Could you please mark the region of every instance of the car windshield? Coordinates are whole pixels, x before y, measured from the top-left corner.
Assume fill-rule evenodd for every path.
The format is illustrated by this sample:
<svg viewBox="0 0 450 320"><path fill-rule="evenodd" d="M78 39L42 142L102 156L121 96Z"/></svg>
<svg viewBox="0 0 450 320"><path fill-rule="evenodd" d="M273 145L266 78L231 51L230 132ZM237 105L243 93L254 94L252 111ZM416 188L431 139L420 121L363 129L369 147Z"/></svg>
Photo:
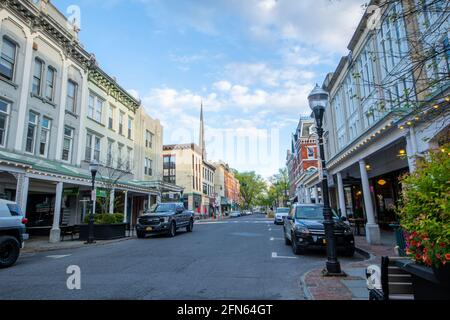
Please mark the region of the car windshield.
<svg viewBox="0 0 450 320"><path fill-rule="evenodd" d="M323 214L323 206L301 206L296 208L296 219L313 220L322 220L324 219ZM334 209L332 209L332 213L333 219L339 220L339 217Z"/></svg>
<svg viewBox="0 0 450 320"><path fill-rule="evenodd" d="M287 213L289 212L289 208L277 208L276 212L279 213Z"/></svg>
<svg viewBox="0 0 450 320"><path fill-rule="evenodd" d="M176 207L176 204L172 204L174 203L170 204L158 204L152 211L152 213L159 213L164 212L175 211Z"/></svg>
<svg viewBox="0 0 450 320"><path fill-rule="evenodd" d="M314 220L318 220L323 219L323 207L321 206L298 206L296 210L296 218L299 219Z"/></svg>

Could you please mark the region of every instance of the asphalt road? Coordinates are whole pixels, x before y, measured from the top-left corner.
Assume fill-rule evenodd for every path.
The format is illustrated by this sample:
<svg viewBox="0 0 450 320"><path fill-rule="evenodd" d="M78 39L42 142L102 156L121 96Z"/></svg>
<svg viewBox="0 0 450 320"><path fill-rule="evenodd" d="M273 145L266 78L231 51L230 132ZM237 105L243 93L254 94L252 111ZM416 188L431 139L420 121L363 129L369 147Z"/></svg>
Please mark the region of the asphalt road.
<svg viewBox="0 0 450 320"><path fill-rule="evenodd" d="M193 233L179 232L175 238L156 236L145 239L136 239L104 245L30 254L22 254L15 266L8 269L0 270L0 300L11 299L170 299L176 300L231 299L269 299L305 299L300 280L303 274L313 268L324 265L325 253L311 253L304 256L294 256L290 247L285 245L282 236L282 226L276 226L270 221L258 215L210 223L196 223ZM79 266L81 271L81 290L69 290L66 283L69 276L66 272L70 265ZM361 259L355 256L354 258L339 258L345 261Z"/></svg>

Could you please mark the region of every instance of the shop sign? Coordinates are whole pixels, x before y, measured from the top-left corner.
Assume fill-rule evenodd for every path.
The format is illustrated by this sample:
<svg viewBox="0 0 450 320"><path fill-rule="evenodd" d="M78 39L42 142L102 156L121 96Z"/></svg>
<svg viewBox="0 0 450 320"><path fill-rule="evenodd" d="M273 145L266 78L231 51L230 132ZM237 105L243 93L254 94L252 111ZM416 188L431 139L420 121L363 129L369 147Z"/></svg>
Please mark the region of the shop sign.
<svg viewBox="0 0 450 320"><path fill-rule="evenodd" d="M105 189L97 188L96 191L96 196L99 197L106 198L107 196L107 190Z"/></svg>

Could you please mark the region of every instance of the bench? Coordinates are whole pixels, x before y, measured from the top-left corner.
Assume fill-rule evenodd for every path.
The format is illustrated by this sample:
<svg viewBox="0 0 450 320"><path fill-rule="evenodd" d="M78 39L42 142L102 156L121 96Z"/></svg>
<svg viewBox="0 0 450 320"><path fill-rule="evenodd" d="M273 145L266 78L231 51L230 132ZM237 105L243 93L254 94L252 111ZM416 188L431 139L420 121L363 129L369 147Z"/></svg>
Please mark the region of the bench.
<svg viewBox="0 0 450 320"><path fill-rule="evenodd" d="M80 232L80 230L78 226L62 226L60 227L61 231L61 241L64 241L64 237L67 236L71 236L71 240L74 241L74 235L79 234Z"/></svg>
<svg viewBox="0 0 450 320"><path fill-rule="evenodd" d="M371 276L381 276L381 289L370 289L369 296L369 300L414 300L414 289L411 274L402 269L396 265L396 261L401 260L410 259L403 257L382 257L381 262L381 275L367 274L368 278Z"/></svg>

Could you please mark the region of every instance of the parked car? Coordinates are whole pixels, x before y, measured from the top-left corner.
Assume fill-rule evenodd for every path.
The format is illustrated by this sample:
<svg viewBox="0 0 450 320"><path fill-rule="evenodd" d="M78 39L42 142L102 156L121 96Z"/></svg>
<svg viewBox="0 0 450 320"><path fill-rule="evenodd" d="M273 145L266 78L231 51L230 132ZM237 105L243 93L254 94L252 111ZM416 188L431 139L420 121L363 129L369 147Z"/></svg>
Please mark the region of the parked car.
<svg viewBox="0 0 450 320"><path fill-rule="evenodd" d="M304 254L307 249L326 249L326 241L324 228L323 205L309 204L296 204L291 207L289 215L286 218L284 226L284 237L286 245L292 245L292 249L295 254ZM353 232L349 225L345 223L346 218L339 218L333 210L333 218L335 221L335 234L337 250L342 252L348 256L353 256L355 251L355 244Z"/></svg>
<svg viewBox="0 0 450 320"><path fill-rule="evenodd" d="M26 224L28 221L24 216L23 212L18 204L14 202L0 199L0 268L7 268L12 266L17 260L20 254L20 249L24 247L24 242L28 239L28 235L26 232Z"/></svg>
<svg viewBox="0 0 450 320"><path fill-rule="evenodd" d="M239 211L233 211L230 213L230 217L241 217L241 212Z"/></svg>
<svg viewBox="0 0 450 320"><path fill-rule="evenodd" d="M288 215L290 208L284 207L278 207L280 208L276 208L274 220L274 224L278 225L279 224L284 224L284 218Z"/></svg>
<svg viewBox="0 0 450 320"><path fill-rule="evenodd" d="M243 212L243 215L252 215L253 214L252 211L248 210L247 210Z"/></svg>
<svg viewBox="0 0 450 320"><path fill-rule="evenodd" d="M185 209L183 203L162 203L155 206L151 212L146 212L140 217L136 226L137 238L143 238L149 234L166 234L170 237L175 237L177 229L186 228L187 232L192 232L194 225L194 213Z"/></svg>

